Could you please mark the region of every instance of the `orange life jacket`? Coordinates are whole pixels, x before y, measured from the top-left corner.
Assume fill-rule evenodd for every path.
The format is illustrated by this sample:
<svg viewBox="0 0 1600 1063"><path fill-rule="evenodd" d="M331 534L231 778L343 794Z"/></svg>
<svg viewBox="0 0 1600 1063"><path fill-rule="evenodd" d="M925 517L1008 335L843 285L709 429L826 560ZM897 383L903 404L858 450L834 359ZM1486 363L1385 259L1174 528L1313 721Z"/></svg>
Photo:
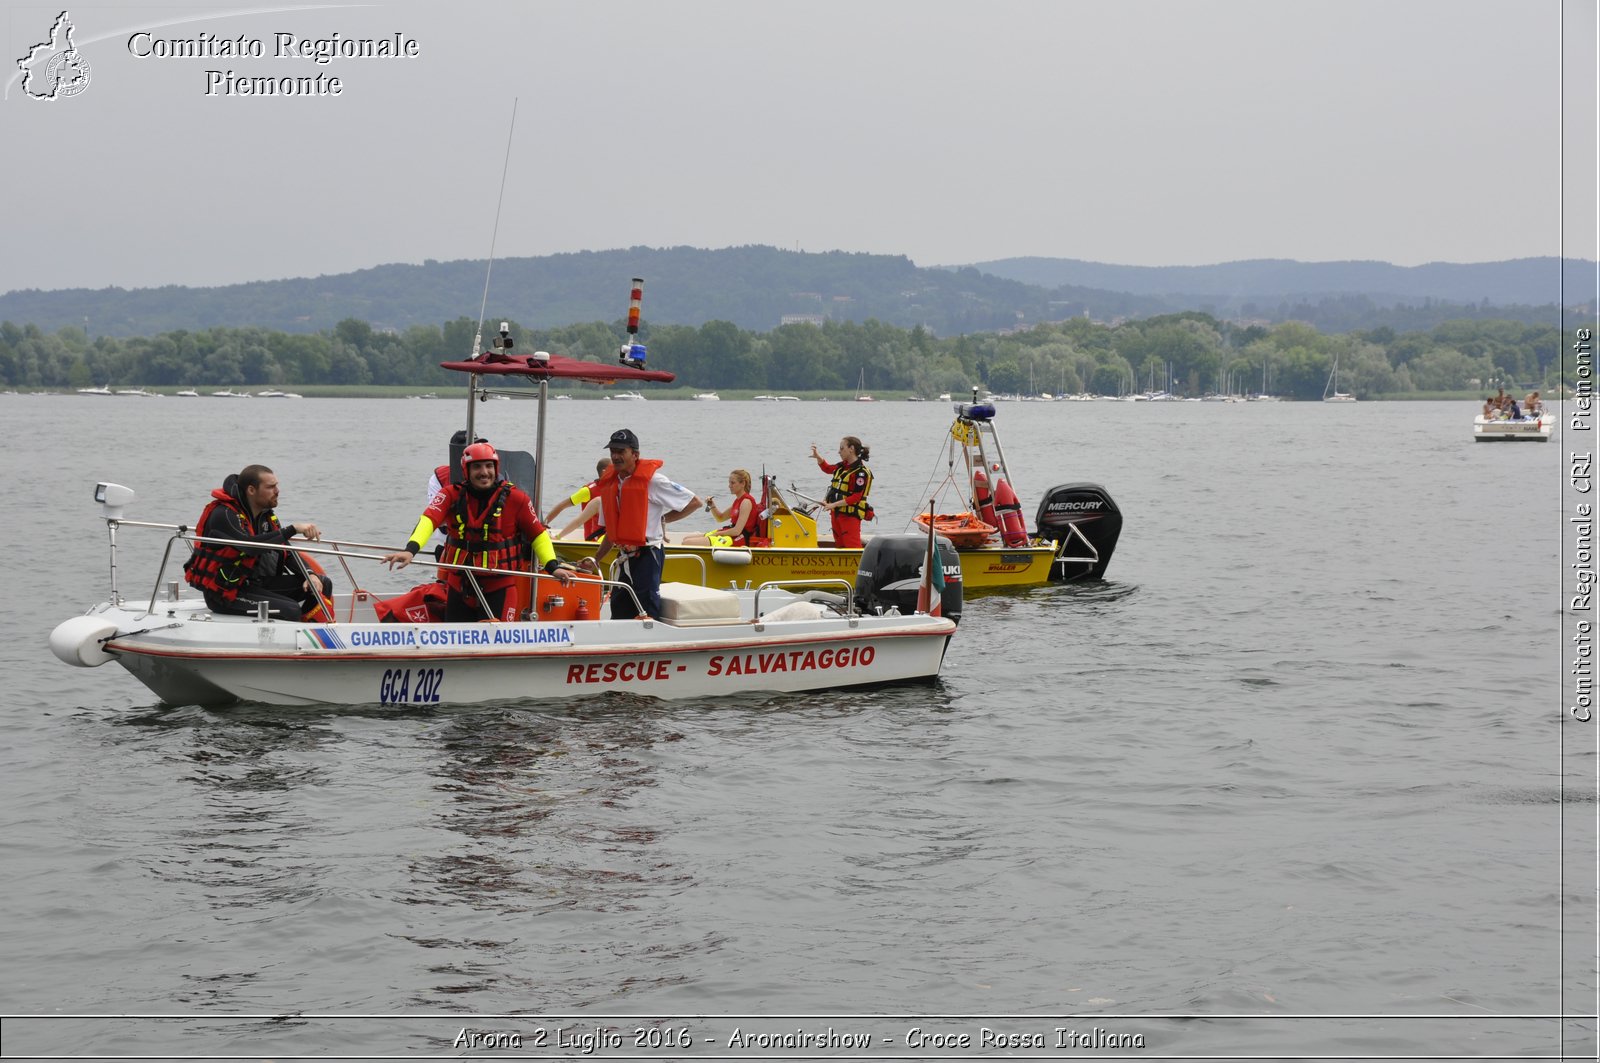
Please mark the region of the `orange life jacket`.
<svg viewBox="0 0 1600 1063"><path fill-rule="evenodd" d="M607 469L598 482L597 488L602 502L602 509L608 542L632 550L642 547L646 542L649 482L654 473L662 466L663 461L654 459L639 459L631 476L621 483L619 492L616 467Z"/></svg>

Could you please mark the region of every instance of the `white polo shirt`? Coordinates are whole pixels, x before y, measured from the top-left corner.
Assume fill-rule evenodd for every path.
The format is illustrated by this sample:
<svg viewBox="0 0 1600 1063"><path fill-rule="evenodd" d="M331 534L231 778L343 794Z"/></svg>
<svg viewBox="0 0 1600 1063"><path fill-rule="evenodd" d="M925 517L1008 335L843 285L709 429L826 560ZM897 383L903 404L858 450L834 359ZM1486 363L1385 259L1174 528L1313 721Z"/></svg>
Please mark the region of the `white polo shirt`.
<svg viewBox="0 0 1600 1063"><path fill-rule="evenodd" d="M665 514L678 511L695 499L695 492L669 479L658 469L649 481L645 533L647 545L662 545L665 535L663 518ZM627 478L619 476L618 491Z"/></svg>

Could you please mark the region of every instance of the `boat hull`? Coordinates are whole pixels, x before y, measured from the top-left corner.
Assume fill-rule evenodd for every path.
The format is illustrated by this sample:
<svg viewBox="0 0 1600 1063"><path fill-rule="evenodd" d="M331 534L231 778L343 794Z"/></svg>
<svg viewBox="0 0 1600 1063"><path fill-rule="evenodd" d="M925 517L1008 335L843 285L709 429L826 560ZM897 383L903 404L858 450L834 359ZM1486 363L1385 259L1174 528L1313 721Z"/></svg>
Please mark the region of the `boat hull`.
<svg viewBox="0 0 1600 1063"><path fill-rule="evenodd" d="M1554 418L1548 415L1532 420L1496 420L1486 419L1480 414L1474 418L1474 441L1479 442L1510 441L1548 441L1552 433Z"/></svg>
<svg viewBox="0 0 1600 1063"><path fill-rule="evenodd" d="M399 708L437 707L505 700L565 698L621 691L669 700L752 692L794 692L936 679L954 623L934 616L858 616L850 623L836 616L686 625L644 620L451 624L343 623L324 625L215 616L192 603L159 615L106 605L93 612L94 619L117 626L103 651L167 703L213 706L242 701L279 705L381 705Z"/></svg>
<svg viewBox="0 0 1600 1063"><path fill-rule="evenodd" d="M666 579L701 584L711 587L757 586L770 581L841 579L853 582L863 552L857 548L805 547L712 548L668 544L663 572ZM966 591L1041 586L1049 582L1056 551L1052 545L1013 548L995 547L959 549L963 581ZM594 554L596 543L571 539L555 541L557 554L572 563Z"/></svg>

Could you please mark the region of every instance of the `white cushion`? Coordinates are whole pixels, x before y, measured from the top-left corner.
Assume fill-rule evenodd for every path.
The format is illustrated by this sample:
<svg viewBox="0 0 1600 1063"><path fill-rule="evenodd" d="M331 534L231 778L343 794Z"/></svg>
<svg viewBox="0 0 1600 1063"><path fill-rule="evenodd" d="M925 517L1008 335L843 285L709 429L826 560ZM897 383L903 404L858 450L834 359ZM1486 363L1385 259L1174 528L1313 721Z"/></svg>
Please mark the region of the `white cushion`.
<svg viewBox="0 0 1600 1063"><path fill-rule="evenodd" d="M666 582L659 587L662 606L661 619L669 622L736 621L740 619L739 599L732 592L677 582Z"/></svg>

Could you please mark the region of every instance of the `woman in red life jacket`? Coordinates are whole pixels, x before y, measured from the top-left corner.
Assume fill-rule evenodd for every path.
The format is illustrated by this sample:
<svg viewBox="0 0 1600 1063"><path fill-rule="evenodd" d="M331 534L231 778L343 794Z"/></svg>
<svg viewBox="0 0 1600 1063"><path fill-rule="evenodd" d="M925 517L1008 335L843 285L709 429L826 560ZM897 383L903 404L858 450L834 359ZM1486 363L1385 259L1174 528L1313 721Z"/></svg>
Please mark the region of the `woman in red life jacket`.
<svg viewBox="0 0 1600 1063"><path fill-rule="evenodd" d="M184 566L185 581L201 590L208 607L214 613L253 616L264 602L272 619L296 621L319 604L318 593L331 593L331 581L317 576L320 587L312 589L310 574L301 572L294 560L286 560L282 551L250 548L250 544L280 545L297 535L310 541L322 538L315 523L281 525L275 511L279 496L279 481L271 469L255 463L227 477L222 488L213 490L212 497L195 525L197 535L204 538L238 541L240 546L209 542L194 543L194 554Z"/></svg>
<svg viewBox="0 0 1600 1063"><path fill-rule="evenodd" d="M726 511L714 504L714 496L708 494L704 507L718 519L726 522L723 526L710 533L698 533L686 536L682 540L684 545L723 547L747 545L758 524L757 513L759 505L751 493L752 477L746 469L735 469L729 474L728 487L733 499Z"/></svg>
<svg viewBox="0 0 1600 1063"><path fill-rule="evenodd" d="M520 488L500 478L498 453L487 443L473 443L464 449L461 460L465 482L445 484L427 505L404 549L384 556L391 567L408 565L437 527L445 531L448 540L439 560L446 564L522 572L531 571L530 556L563 583L569 582L571 567L557 560L547 531L535 513L531 499ZM469 622L487 619L519 620L505 600L516 577L504 572L474 576L483 596L481 601L460 569L446 569L446 622Z"/></svg>
<svg viewBox="0 0 1600 1063"><path fill-rule="evenodd" d="M862 548L861 521L874 519L873 507L865 501L872 487L872 474L866 464L870 450L855 436L846 436L839 442L839 463L830 463L823 459L813 443L810 454L823 471L832 476L823 507L831 512L833 546L844 548Z"/></svg>

